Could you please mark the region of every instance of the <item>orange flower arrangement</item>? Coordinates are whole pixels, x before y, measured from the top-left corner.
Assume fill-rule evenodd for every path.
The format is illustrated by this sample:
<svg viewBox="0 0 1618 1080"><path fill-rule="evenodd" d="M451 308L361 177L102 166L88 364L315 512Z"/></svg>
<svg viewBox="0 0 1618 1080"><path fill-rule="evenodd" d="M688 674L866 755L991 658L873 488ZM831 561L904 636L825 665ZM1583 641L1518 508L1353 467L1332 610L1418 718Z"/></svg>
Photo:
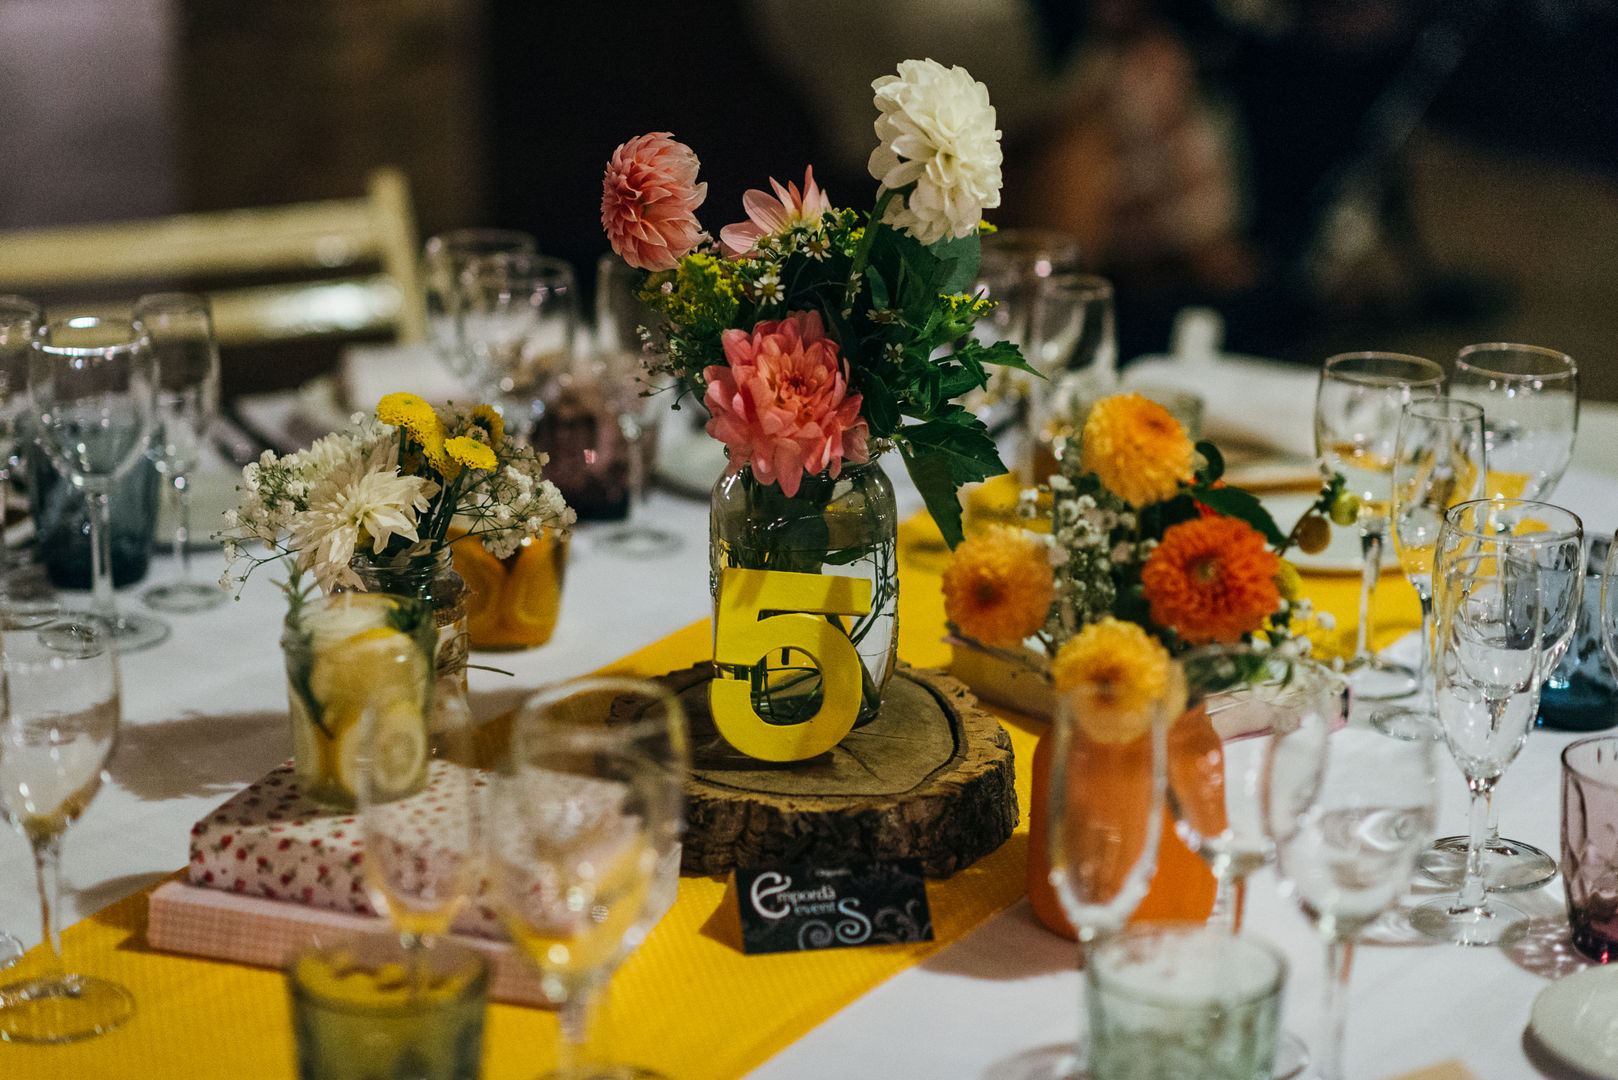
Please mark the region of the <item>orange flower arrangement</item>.
<svg viewBox="0 0 1618 1080"><path fill-rule="evenodd" d="M1008 526L996 526L959 544L944 572L942 582L947 619L965 633L989 645L1014 646L1043 627L1053 598L1054 585L1047 546L1026 531Z"/></svg>
<svg viewBox="0 0 1618 1080"><path fill-rule="evenodd" d="M1181 640L1191 644L1232 643L1262 628L1266 620L1280 609L1282 597L1277 580L1282 570L1282 560L1266 546L1262 534L1238 518L1211 516L1189 520L1168 528L1141 568L1141 582L1153 623L1174 629Z"/></svg>
<svg viewBox="0 0 1618 1080"><path fill-rule="evenodd" d="M1136 509L1172 498L1182 486L1193 481L1193 446L1180 423L1161 405L1134 392L1107 397L1094 406L1082 433L1082 467L1100 480L1101 484Z"/></svg>

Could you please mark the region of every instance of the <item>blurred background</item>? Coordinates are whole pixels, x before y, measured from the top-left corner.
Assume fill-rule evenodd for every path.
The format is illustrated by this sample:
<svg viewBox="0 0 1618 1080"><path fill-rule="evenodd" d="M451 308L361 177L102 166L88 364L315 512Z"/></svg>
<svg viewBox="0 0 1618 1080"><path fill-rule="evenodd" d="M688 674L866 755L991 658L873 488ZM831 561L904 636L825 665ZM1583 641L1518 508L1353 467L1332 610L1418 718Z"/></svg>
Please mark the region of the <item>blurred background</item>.
<svg viewBox="0 0 1618 1080"><path fill-rule="evenodd" d="M521 228L577 267L586 290L604 242L599 226L600 171L616 144L643 131L668 130L697 149L710 190L701 217L711 233L740 218L743 190L801 178L808 164L836 203L868 208L876 187L863 168L874 141L869 82L912 55L965 66L989 87L1004 135L1006 190L995 224L1057 227L1078 236L1088 265L1116 280L1122 358L1166 350L1175 311L1194 303L1223 313L1226 350L1312 364L1341 349L1395 349L1446 359L1467 342L1504 339L1553 346L1577 358L1587 398L1618 398L1618 4L1596 0L713 0L695 4L502 0L0 0L0 231L359 195L373 167L396 164L408 179L420 236L473 223ZM336 343L226 358L226 397L295 384L333 365Z"/></svg>

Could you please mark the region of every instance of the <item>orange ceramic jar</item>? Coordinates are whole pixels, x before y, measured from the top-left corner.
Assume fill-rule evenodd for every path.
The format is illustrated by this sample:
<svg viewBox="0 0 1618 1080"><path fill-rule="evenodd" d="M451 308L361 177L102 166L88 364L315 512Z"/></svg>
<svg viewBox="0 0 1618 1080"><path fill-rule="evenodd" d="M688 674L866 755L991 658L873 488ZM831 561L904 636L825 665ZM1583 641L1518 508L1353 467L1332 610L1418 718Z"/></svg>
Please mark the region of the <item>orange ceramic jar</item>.
<svg viewBox="0 0 1618 1080"><path fill-rule="evenodd" d="M473 649L507 650L531 648L549 641L557 621L568 548L568 538L549 530L523 542L516 553L505 559L496 559L474 539L453 543L454 566L467 585L467 629Z"/></svg>
<svg viewBox="0 0 1618 1080"><path fill-rule="evenodd" d="M1213 909L1216 881L1206 864L1180 840L1166 807L1155 876L1132 921L1205 921ZM1208 801L1203 813L1223 818L1224 794L1217 778L1222 778L1222 769L1207 769L1210 753L1217 764L1220 741L1201 706L1184 712L1169 731L1168 764L1177 790ZM1049 879L1045 819L1052 738L1048 732L1038 740L1032 763L1032 789L1026 887L1035 914L1048 928L1073 940L1078 936L1067 919ZM1086 776L1069 778L1080 787L1071 804L1083 814L1102 815L1119 802L1118 793L1139 783L1124 777L1151 767L1139 742L1110 750L1117 760L1097 761L1096 754L1108 755L1108 748L1091 745L1087 752L1092 760ZM1140 842L1138 836L1122 844L1128 850Z"/></svg>

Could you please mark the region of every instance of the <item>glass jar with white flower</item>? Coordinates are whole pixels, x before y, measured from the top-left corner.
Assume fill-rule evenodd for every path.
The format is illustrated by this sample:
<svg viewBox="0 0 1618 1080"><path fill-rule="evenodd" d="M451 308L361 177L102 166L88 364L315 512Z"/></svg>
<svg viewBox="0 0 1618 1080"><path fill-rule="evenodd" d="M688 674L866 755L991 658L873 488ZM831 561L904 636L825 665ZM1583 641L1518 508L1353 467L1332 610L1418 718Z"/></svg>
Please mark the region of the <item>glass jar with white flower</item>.
<svg viewBox="0 0 1618 1080"><path fill-rule="evenodd" d="M304 450L280 456L269 450L243 470L242 503L226 514L222 540L228 564L222 582L228 589L242 585L259 565L279 560L289 564L287 591L297 612L312 592L370 591L396 595L428 604L436 631L435 667L438 679L463 684L467 654L465 585L450 566L451 543L480 543L494 558L509 558L526 539L570 525L574 517L554 485L543 477L546 456L509 438L499 415L490 405L436 410L417 395L403 393L384 396L373 417L357 413L349 430L328 435ZM321 741L295 731L294 748L319 748ZM294 724L311 709L293 709Z"/></svg>

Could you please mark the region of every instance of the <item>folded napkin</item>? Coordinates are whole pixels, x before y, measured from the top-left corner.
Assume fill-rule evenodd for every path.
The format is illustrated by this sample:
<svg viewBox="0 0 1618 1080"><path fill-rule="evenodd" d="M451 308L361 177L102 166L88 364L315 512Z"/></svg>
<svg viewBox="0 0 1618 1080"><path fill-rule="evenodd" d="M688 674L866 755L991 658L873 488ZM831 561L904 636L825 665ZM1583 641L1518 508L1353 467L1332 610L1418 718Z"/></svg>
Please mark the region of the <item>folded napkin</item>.
<svg viewBox="0 0 1618 1080"><path fill-rule="evenodd" d="M449 371L432 346L427 344L367 344L349 346L344 350L339 363L339 394L343 405L350 409L371 410L384 395L400 392L413 393L436 405L449 401L466 402L475 399L475 390Z"/></svg>

